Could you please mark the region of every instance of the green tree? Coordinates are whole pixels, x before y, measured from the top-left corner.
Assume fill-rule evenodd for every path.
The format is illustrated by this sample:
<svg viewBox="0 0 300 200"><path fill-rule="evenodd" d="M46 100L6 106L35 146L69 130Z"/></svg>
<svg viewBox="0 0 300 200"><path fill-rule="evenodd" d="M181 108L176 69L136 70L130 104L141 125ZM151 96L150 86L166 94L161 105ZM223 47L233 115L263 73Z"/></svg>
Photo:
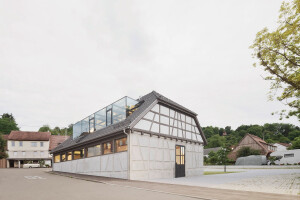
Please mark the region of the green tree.
<svg viewBox="0 0 300 200"><path fill-rule="evenodd" d="M50 125L42 125L44 126L40 127L38 131L41 132L51 132L51 130L49 126Z"/></svg>
<svg viewBox="0 0 300 200"><path fill-rule="evenodd" d="M284 115L285 117L296 116L300 121L300 47L300 0L294 0L289 3L283 1L280 11L278 23L279 25L275 31L271 32L266 28L257 33L254 43L250 48L254 49L253 57L259 61L253 65L256 67L258 63L262 68L270 74L264 79L271 81L270 93L269 97L271 101L275 98L289 107L289 111L287 114L285 109L280 112L280 120ZM278 90L282 91L280 95L276 94Z"/></svg>
<svg viewBox="0 0 300 200"><path fill-rule="evenodd" d="M255 149L253 149L249 147L244 147L240 148L237 152L237 158L239 157L243 157L251 155L260 155L260 151Z"/></svg>
<svg viewBox="0 0 300 200"><path fill-rule="evenodd" d="M5 150L6 146L6 139L5 141L2 135L3 134L0 134L0 159L7 158L8 156Z"/></svg>
<svg viewBox="0 0 300 200"><path fill-rule="evenodd" d="M300 149L300 136L298 137L296 137L292 142L292 146L288 149Z"/></svg>
<svg viewBox="0 0 300 200"><path fill-rule="evenodd" d="M12 114L6 113L4 113L0 119L0 132L2 132L2 133L7 135L8 134L12 131L15 130L19 130L19 129L15 120L15 119Z"/></svg>
<svg viewBox="0 0 300 200"><path fill-rule="evenodd" d="M217 135L213 135L212 137L208 138L208 143L206 147L207 148L211 148L223 146L226 142L226 141L225 137L224 137Z"/></svg>
<svg viewBox="0 0 300 200"><path fill-rule="evenodd" d="M297 129L294 130L290 132L289 131L288 137L290 140L294 140L296 137L300 136L300 130L295 130Z"/></svg>

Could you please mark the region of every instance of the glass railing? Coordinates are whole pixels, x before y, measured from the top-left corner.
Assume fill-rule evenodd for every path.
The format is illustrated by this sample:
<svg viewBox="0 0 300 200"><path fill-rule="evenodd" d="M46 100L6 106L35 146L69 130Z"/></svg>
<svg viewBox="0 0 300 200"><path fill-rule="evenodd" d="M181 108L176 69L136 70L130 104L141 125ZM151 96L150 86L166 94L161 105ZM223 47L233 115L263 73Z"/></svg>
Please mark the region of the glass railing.
<svg viewBox="0 0 300 200"><path fill-rule="evenodd" d="M124 120L136 110L139 102L127 96L113 103L98 111L78 122L73 125L73 139L77 138L78 137L83 133L92 133L95 131L99 130L108 126Z"/></svg>

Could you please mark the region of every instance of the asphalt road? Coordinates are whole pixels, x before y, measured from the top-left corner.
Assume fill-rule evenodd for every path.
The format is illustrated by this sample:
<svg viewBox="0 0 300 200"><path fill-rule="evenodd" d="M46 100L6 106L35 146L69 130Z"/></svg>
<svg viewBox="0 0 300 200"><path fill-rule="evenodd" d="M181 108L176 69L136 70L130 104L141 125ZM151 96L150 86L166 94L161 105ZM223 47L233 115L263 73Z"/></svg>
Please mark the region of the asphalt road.
<svg viewBox="0 0 300 200"><path fill-rule="evenodd" d="M149 200L171 199L175 200L179 199L183 200L192 199L218 200L249 199L259 199L263 200L270 199L274 200L297 199L299 198L296 196L280 195L240 191L226 190L198 187L175 185L156 183L134 181L130 181L97 177L83 175L61 174L64 176L47 173L48 169L0 169L0 200L57 200L78 200L112 199ZM102 182L105 182L109 184L100 183Z"/></svg>
<svg viewBox="0 0 300 200"><path fill-rule="evenodd" d="M147 200L170 199L174 200L185 199L192 199L186 197L142 190L131 188L127 188L119 186L115 186L92 182L45 173L45 169L0 169L0 200L89 200L102 199L121 200L119 199L128 200L126 199L135 200Z"/></svg>

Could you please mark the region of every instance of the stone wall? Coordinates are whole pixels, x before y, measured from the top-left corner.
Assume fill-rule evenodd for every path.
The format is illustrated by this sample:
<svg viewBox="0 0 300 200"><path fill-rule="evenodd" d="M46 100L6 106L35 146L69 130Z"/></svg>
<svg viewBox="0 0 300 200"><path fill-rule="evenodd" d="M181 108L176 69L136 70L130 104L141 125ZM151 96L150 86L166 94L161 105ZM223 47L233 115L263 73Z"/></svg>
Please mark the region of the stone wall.
<svg viewBox="0 0 300 200"><path fill-rule="evenodd" d="M111 177L118 178L127 179L128 175L128 170L127 172L128 165L128 161L127 163L128 158L127 155L128 155L127 151L123 152L106 155L99 156L81 159L56 163L53 164L53 171L57 171L73 173L84 174L98 176Z"/></svg>
<svg viewBox="0 0 300 200"><path fill-rule="evenodd" d="M195 176L203 174L203 146L198 144L182 142L163 137L151 136L151 138L149 134L140 135L142 134L135 132L130 135L130 180L145 180L150 179L171 178L175 178L175 145L181 145L185 146L186 155L185 160L186 176Z"/></svg>

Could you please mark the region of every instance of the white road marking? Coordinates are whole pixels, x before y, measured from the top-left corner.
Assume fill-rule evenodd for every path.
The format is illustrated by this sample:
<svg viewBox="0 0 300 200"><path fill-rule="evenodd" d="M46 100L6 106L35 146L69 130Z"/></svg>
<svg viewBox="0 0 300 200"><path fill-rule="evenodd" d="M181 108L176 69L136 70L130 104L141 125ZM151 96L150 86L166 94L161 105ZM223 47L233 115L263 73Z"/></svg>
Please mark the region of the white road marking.
<svg viewBox="0 0 300 200"><path fill-rule="evenodd" d="M40 179L47 179L39 176L23 176L27 179L33 180Z"/></svg>

